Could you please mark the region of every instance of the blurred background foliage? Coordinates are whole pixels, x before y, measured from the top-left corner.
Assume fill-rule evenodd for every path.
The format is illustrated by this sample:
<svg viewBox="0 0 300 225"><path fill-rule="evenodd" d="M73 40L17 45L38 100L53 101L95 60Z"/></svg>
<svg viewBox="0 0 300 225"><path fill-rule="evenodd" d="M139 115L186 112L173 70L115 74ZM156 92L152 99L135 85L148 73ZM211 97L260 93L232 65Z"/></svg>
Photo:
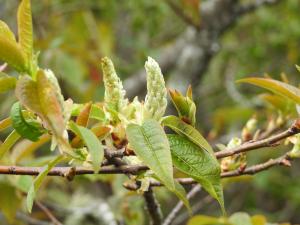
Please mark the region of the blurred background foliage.
<svg viewBox="0 0 300 225"><path fill-rule="evenodd" d="M199 0L176 0L170 1L150 0L84 0L32 0L35 41L35 49L40 50L40 65L45 68L51 68L59 79L65 98L71 97L75 102L82 103L91 100L102 101L103 95L102 76L99 63L102 56L112 57L119 75L124 80L130 77L142 68L147 56L159 57L161 53L160 49L173 43L187 29L187 25L170 5L175 4L197 23L201 23L201 15L197 15ZM198 126L213 142L226 144L231 137L239 135L243 126L253 115L258 119L260 128L265 127L278 116L286 115L291 113L277 110L257 95L263 93L260 89L245 85L236 85L235 80L251 75L261 76L266 73L277 79L287 78L291 84L298 86L300 75L293 66L300 63L300 0L285 0L271 7L261 7L254 12L238 19L237 23L222 36L219 53L214 57L204 75L202 83L194 89L194 98L197 102L198 116ZM66 225L87 224L117 224L115 219L123 221L121 224L139 225L147 223L147 216L144 211L143 198L127 191L122 186L122 182L126 180L126 176L116 175L77 176L73 182L67 182L60 178L49 178L39 192L38 199L46 205ZM257 175L252 178L247 177L224 180L225 188L225 201L229 215L238 211L245 211L252 215L263 214L272 222L284 222L299 223L300 197L299 162L295 161L290 169L276 168ZM30 182L30 177L14 177L0 176L0 224L44 224L47 219L43 213L37 211L30 215L24 214L23 198L17 184ZM220 214L217 204L207 198L206 193L202 192L191 201L195 211L200 214L216 216ZM0 19L5 21L16 31L16 11L19 0L0 0ZM156 190L165 216L178 200L163 188L157 188ZM17 164L26 165L42 165L43 156L39 162L33 158L37 155L42 156L47 155L48 147L44 145L43 151L23 153L22 160ZM275 149L258 153L249 153L249 164L261 162L282 152L285 149ZM0 95L1 106L0 111L1 120L7 116L12 103L15 99L13 93ZM183 211L173 224L185 224L188 218L187 212ZM16 159L19 154L17 145L13 150ZM33 145L28 140L18 145ZM7 134L1 133L1 141Z"/></svg>

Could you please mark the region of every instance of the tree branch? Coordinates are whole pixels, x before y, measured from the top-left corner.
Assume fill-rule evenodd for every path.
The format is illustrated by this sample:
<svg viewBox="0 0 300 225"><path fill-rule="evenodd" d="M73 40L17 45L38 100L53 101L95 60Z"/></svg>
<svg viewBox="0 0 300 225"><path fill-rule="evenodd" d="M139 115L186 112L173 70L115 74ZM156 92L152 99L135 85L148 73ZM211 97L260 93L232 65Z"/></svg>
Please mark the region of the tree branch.
<svg viewBox="0 0 300 225"><path fill-rule="evenodd" d="M264 147L271 147L278 144L276 143L281 140L294 135L300 132L300 119L297 119L289 129L273 136L268 138L252 142L247 142L235 148L227 150L216 152L215 155L218 158L223 158L228 156L237 154ZM118 167L112 166L102 166L98 174L136 174L140 171L148 170L149 168L144 165L132 165L134 166L124 165L123 161L115 156L121 156L120 153L123 154L121 150L117 150L115 154L107 150L106 153L106 157L113 156L115 157L113 162ZM49 171L48 176L60 176L64 177L71 178L76 175L90 174L94 174L94 172L91 168L83 167L54 167ZM38 175L43 169L43 167L34 167L12 166L0 166L0 174L23 175ZM249 168L244 171L244 172L249 170Z"/></svg>
<svg viewBox="0 0 300 225"><path fill-rule="evenodd" d="M149 187L149 190L145 192L144 191L144 196L146 204L147 209L151 218L152 224L153 225L161 225L162 223L162 218L163 218L160 206L155 196L151 187Z"/></svg>
<svg viewBox="0 0 300 225"><path fill-rule="evenodd" d="M272 147L278 145L278 142L282 140L294 135L300 132L300 119L298 119L289 129L283 132L268 138L252 142L247 142L243 144L242 145L232 149L221 151L215 153L216 158L222 158L244 152L248 151L265 147Z"/></svg>
<svg viewBox="0 0 300 225"><path fill-rule="evenodd" d="M35 201L36 205L43 211L52 222L55 225L62 225L62 224L52 213L47 207L40 202L39 201Z"/></svg>
<svg viewBox="0 0 300 225"><path fill-rule="evenodd" d="M199 29L200 29L200 23L196 23L191 17L184 13L182 9L171 0L166 0L167 3L172 10L180 17L181 17L184 22L188 25L192 25L194 28Z"/></svg>
<svg viewBox="0 0 300 225"><path fill-rule="evenodd" d="M290 167L291 166L290 161L291 160L288 154L286 154L282 156L275 159L271 159L264 163L259 164L249 167L244 170L237 169L232 171L226 172L221 173L221 178L225 178L232 177L247 175L253 175L260 172L264 171L270 168L278 165ZM198 183L198 182L191 178L177 178L176 181L183 185L195 184ZM140 187L138 185L129 183L125 183L123 186L128 189L131 190L136 190ZM153 187L163 186L163 184L157 181L153 181L149 184Z"/></svg>

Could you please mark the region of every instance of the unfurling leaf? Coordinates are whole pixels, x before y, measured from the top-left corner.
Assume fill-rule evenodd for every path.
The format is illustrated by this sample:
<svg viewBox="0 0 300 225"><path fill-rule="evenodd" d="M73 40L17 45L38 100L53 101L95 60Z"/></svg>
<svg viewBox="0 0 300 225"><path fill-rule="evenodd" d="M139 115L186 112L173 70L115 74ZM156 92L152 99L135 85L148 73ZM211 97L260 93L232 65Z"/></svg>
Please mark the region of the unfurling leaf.
<svg viewBox="0 0 300 225"><path fill-rule="evenodd" d="M22 0L19 6L18 11L17 17L18 25L18 31L19 43L26 57L26 61L28 64L32 62L31 61L33 56L33 38L31 8L31 4L30 0Z"/></svg>
<svg viewBox="0 0 300 225"><path fill-rule="evenodd" d="M78 125L73 122L70 122L70 127L76 134L76 135L80 136L86 145L90 153L93 166L95 173L98 173L100 169L100 167L104 157L104 151L103 147L101 143L98 139L96 135L90 130L84 127Z"/></svg>
<svg viewBox="0 0 300 225"><path fill-rule="evenodd" d="M253 77L251 78L247 78L236 81L239 83L248 83L267 89L275 93L292 100L293 101L297 104L300 104L300 89L286 83L272 79L262 78L257 78Z"/></svg>
<svg viewBox="0 0 300 225"><path fill-rule="evenodd" d="M35 121L27 122L25 119L22 113L22 110L20 105L19 102L16 102L12 107L11 109L10 116L12 120L13 127L21 136L22 137L28 139L32 141L37 141L39 138L43 133L39 124L35 123L33 122Z"/></svg>
<svg viewBox="0 0 300 225"><path fill-rule="evenodd" d="M145 64L145 68L147 73L147 94L145 99L144 110L144 119L148 119L151 118L156 120L159 121L164 114L167 106L167 91L165 86L165 82L160 68L158 64L155 60L150 57L148 57L148 59Z"/></svg>
<svg viewBox="0 0 300 225"><path fill-rule="evenodd" d="M128 124L126 131L127 137L129 141L130 147L132 147L137 156L146 164L165 185L169 190L174 190L175 186L174 187L173 172L172 161L169 144L167 137L164 131L158 122L152 119L149 119L144 121L144 122L141 126L136 124Z"/></svg>
<svg viewBox="0 0 300 225"><path fill-rule="evenodd" d="M21 77L18 81L16 87L16 95L22 105L26 106L29 109L35 113L41 118L43 123L46 128L52 132L54 138L57 142L61 152L70 152L70 147L67 142L66 131L66 125L64 109L64 105L63 98L58 87L57 81L54 76L47 75L47 71L39 70L36 77L36 81L26 75Z"/></svg>
<svg viewBox="0 0 300 225"><path fill-rule="evenodd" d="M200 133L200 132L190 125L184 122L177 117L173 116L168 116L163 119L162 124L170 128L177 133L186 137L194 143L203 149L207 151L212 154L213 154L213 150L209 144L205 139Z"/></svg>
<svg viewBox="0 0 300 225"><path fill-rule="evenodd" d="M220 175L221 171L219 164L215 157L206 151L202 151L197 145L191 142L187 138L177 135L168 135L173 162L176 168L177 168L191 177L201 184L204 189L214 198L218 201L220 205L223 212L225 212L223 196L223 192L222 188Z"/></svg>
<svg viewBox="0 0 300 225"><path fill-rule="evenodd" d="M104 57L101 61L102 68L103 74L103 78L105 89L105 95L104 97L106 106L108 110L109 111L120 112L127 104L128 99L125 99L125 95L126 93L123 87L122 83L115 70L112 62L108 57Z"/></svg>
<svg viewBox="0 0 300 225"><path fill-rule="evenodd" d="M0 72L0 93L2 93L6 92L15 88L16 82L16 78L9 76L4 73Z"/></svg>
<svg viewBox="0 0 300 225"><path fill-rule="evenodd" d="M179 115L180 119L193 126L195 125L196 119L196 107L194 102L192 98L192 89L190 85L187 91L186 96L184 96L179 92L176 90L169 90L170 95L173 103Z"/></svg>
<svg viewBox="0 0 300 225"><path fill-rule="evenodd" d="M36 194L37 191L40 187L43 181L46 177L49 171L58 163L64 158L62 157L64 156L61 155L57 156L47 164L39 174L34 180L30 187L29 191L28 192L26 202L27 209L31 214L33 204Z"/></svg>

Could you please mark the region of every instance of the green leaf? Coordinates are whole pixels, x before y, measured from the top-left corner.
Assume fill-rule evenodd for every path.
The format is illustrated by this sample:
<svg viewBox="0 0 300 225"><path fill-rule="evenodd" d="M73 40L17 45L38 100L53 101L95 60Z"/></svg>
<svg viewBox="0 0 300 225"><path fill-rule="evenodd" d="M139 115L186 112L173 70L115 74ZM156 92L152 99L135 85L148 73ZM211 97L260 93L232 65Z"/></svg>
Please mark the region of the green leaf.
<svg viewBox="0 0 300 225"><path fill-rule="evenodd" d="M40 126L39 128L37 125L37 124L32 123L28 123L25 119L22 113L22 110L20 105L19 102L16 102L12 107L11 109L10 116L12 120L13 128L24 138L28 139L32 141L37 141L39 138L43 133Z"/></svg>
<svg viewBox="0 0 300 225"><path fill-rule="evenodd" d="M104 156L104 151L103 147L101 143L98 139L96 135L90 130L84 127L80 126L73 122L70 122L69 126L76 134L76 135L80 136L83 141L84 141L86 145L89 150L91 157L92 162L95 173L98 173L100 169Z"/></svg>
<svg viewBox="0 0 300 225"><path fill-rule="evenodd" d="M207 216L202 215L198 215L193 217L188 221L187 225L232 225L231 222L230 224L226 218L219 218ZM239 225L243 225L243 222L242 224Z"/></svg>
<svg viewBox="0 0 300 225"><path fill-rule="evenodd" d="M31 213L33 204L36 194L37 191L40 187L43 181L47 176L48 172L59 162L64 158L62 157L64 156L61 155L57 156L47 164L35 179L31 185L27 195L26 204L29 213Z"/></svg>
<svg viewBox="0 0 300 225"><path fill-rule="evenodd" d="M129 143L138 157L148 166L165 185L169 189L173 191L175 187L173 177L173 172L172 161L169 144L168 140L164 131L158 122L153 119L149 119L144 121L144 122L141 126L136 124L129 124L127 127L126 132Z"/></svg>
<svg viewBox="0 0 300 225"><path fill-rule="evenodd" d="M5 140L0 146L0 160L8 150L10 150L11 147L19 140L20 136L14 129Z"/></svg>
<svg viewBox="0 0 300 225"><path fill-rule="evenodd" d="M168 135L172 156L173 162L176 168L177 168L191 177L201 184L204 189L214 198L218 201L221 207L223 212L225 212L223 196L223 193L220 176L221 170L218 162L215 157L206 151L201 151L200 147L190 141L184 137L177 135Z"/></svg>
<svg viewBox="0 0 300 225"><path fill-rule="evenodd" d="M6 38L0 38L0 60L5 62L19 72L23 72L27 71L26 60L26 58L19 44L13 41Z"/></svg>
<svg viewBox="0 0 300 225"><path fill-rule="evenodd" d="M5 38L13 42L17 42L16 41L15 37L13 33L4 21L0 20L0 38Z"/></svg>
<svg viewBox="0 0 300 225"><path fill-rule="evenodd" d="M252 225L251 219L249 215L247 213L239 212L238 213L234 213L234 214L230 216L229 221L234 225L242 225L240 224L247 225Z"/></svg>
<svg viewBox="0 0 300 225"><path fill-rule="evenodd" d="M168 127L175 131L177 133L186 137L194 143L200 147L213 154L213 150L209 144L205 139L199 132L199 131L195 129L195 128L179 119L178 117L174 116L168 116L164 118L162 122L163 125Z"/></svg>
<svg viewBox="0 0 300 225"><path fill-rule="evenodd" d="M26 57L28 63L32 60L33 52L33 34L31 10L31 4L30 0L22 0L19 6L17 15L18 25L18 31L19 43Z"/></svg>
<svg viewBox="0 0 300 225"><path fill-rule="evenodd" d="M264 78L260 78L250 77L252 78L247 78L236 81L239 83L248 83L267 89L275 93L292 100L293 101L298 104L300 104L300 89L286 83L271 79Z"/></svg>
<svg viewBox="0 0 300 225"><path fill-rule="evenodd" d="M2 93L6 92L15 88L16 82L17 81L16 78L9 76L4 73L0 72L0 93Z"/></svg>

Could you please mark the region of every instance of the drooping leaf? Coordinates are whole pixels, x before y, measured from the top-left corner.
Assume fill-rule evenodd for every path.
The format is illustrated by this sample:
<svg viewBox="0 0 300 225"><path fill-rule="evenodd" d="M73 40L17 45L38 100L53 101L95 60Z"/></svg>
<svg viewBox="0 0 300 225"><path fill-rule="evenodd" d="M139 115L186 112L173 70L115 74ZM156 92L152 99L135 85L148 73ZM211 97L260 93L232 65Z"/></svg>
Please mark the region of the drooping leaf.
<svg viewBox="0 0 300 225"><path fill-rule="evenodd" d="M169 189L173 191L175 187L173 177L173 172L172 161L169 144L168 140L164 131L160 125L155 119L149 119L144 121L144 122L141 126L136 124L129 124L126 130L126 134L129 141L130 147L132 147L137 156L146 164L165 185Z"/></svg>
<svg viewBox="0 0 300 225"><path fill-rule="evenodd" d="M26 202L27 210L31 213L34 200L37 192L41 185L43 181L46 177L49 171L58 163L64 158L62 157L64 156L61 155L57 156L47 164L39 174L34 180L29 189L27 196Z"/></svg>
<svg viewBox="0 0 300 225"><path fill-rule="evenodd" d="M22 49L22 50L26 56L27 63L30 63L31 60L33 55L33 34L31 10L31 4L30 0L22 0L19 6L17 15L18 27L18 31L19 43Z"/></svg>
<svg viewBox="0 0 300 225"><path fill-rule="evenodd" d="M186 138L182 136L176 135L168 135L172 156L173 162L176 168L177 168L199 182L206 191L219 202L223 212L225 212L223 196L223 193L220 176L221 171L220 166L218 162L215 157L206 151L202 151L199 146L190 141Z"/></svg>
<svg viewBox="0 0 300 225"><path fill-rule="evenodd" d="M292 100L293 101L298 104L300 104L300 89L286 83L272 79L264 78L260 78L250 77L252 78L247 78L236 81L239 83L248 83L267 89L275 93Z"/></svg>
<svg viewBox="0 0 300 225"><path fill-rule="evenodd" d="M174 179L175 189L173 190L171 190L183 203L186 207L187 208L190 215L192 214L192 210L190 206L189 202L186 196L186 192L184 188L180 183L175 180Z"/></svg>
<svg viewBox="0 0 300 225"><path fill-rule="evenodd" d="M4 21L0 20L0 38L5 38L13 42L16 42L15 37L13 33L8 26Z"/></svg>
<svg viewBox="0 0 300 225"><path fill-rule="evenodd" d="M96 135L90 130L84 127L78 125L73 122L70 122L69 126L77 135L81 137L81 138L85 143L90 153L93 166L95 173L98 173L100 169L104 156L104 149L101 143L98 139Z"/></svg>
<svg viewBox="0 0 300 225"><path fill-rule="evenodd" d="M13 127L21 136L22 137L28 139L32 141L37 141L39 138L43 133L41 129L37 124L32 122L30 123L26 121L22 113L22 109L18 101L12 107L11 109L10 116L12 120Z"/></svg>
<svg viewBox="0 0 300 225"><path fill-rule="evenodd" d="M4 38L0 38L0 60L5 62L19 72L23 72L27 71L26 58L19 44L11 40Z"/></svg>
<svg viewBox="0 0 300 225"><path fill-rule="evenodd" d="M4 73L0 72L0 93L2 93L6 92L15 88L16 82L16 78L9 76Z"/></svg>
<svg viewBox="0 0 300 225"><path fill-rule="evenodd" d="M168 127L175 131L177 133L186 137L194 143L200 147L213 154L213 150L209 144L205 139L200 133L200 132L190 125L184 122L177 117L175 116L168 116L164 118L162 122L163 125Z"/></svg>
<svg viewBox="0 0 300 225"><path fill-rule="evenodd" d="M0 146L0 160L8 150L10 150L11 147L19 140L20 136L14 129L5 140Z"/></svg>

